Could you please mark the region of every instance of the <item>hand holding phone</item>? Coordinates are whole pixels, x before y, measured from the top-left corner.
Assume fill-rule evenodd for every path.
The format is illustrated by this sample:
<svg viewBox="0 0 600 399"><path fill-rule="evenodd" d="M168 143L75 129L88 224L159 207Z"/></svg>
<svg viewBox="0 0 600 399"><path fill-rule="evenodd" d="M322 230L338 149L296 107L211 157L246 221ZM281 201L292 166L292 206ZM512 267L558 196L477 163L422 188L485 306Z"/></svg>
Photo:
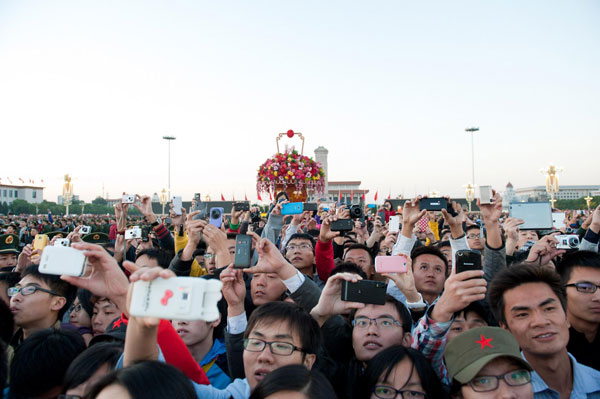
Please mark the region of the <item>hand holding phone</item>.
<svg viewBox="0 0 600 399"><path fill-rule="evenodd" d="M481 252L477 250L458 250L455 257L456 263L455 261L456 274L466 271L471 270L483 270Z"/></svg>
<svg viewBox="0 0 600 399"><path fill-rule="evenodd" d="M236 236L235 254L234 263L234 268L240 268L242 269L250 267L251 259L251 249L252 241L251 236L247 235L240 235L242 234Z"/></svg>
<svg viewBox="0 0 600 399"><path fill-rule="evenodd" d="M174 213L177 215L182 215L182 206L183 208L182 197L180 196L174 196L172 199L173 208L172 208Z"/></svg>
<svg viewBox="0 0 600 399"><path fill-rule="evenodd" d="M407 273L407 258L403 255L398 256L376 256L375 261L375 271L378 273Z"/></svg>

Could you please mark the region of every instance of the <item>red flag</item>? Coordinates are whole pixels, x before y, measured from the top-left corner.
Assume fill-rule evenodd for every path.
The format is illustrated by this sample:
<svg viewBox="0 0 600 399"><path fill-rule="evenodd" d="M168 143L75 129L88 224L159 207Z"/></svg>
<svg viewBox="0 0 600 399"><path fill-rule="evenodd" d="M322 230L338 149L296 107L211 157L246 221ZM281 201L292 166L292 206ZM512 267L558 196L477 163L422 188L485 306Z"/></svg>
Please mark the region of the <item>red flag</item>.
<svg viewBox="0 0 600 399"><path fill-rule="evenodd" d="M353 190L351 190L350 197L350 201L352 204L353 200Z"/></svg>
<svg viewBox="0 0 600 399"><path fill-rule="evenodd" d="M390 193L387 198L388 200L391 199L391 193Z"/></svg>
<svg viewBox="0 0 600 399"><path fill-rule="evenodd" d="M221 199L222 201L226 201L225 198L221 192Z"/></svg>
<svg viewBox="0 0 600 399"><path fill-rule="evenodd" d="M248 201L246 193L245 192L245 197L244 195L245 201Z"/></svg>
<svg viewBox="0 0 600 399"><path fill-rule="evenodd" d="M338 202L341 202L342 199L341 190L339 190Z"/></svg>
<svg viewBox="0 0 600 399"><path fill-rule="evenodd" d="M261 196L259 192L257 192L257 198L259 201L263 201L262 200Z"/></svg>
<svg viewBox="0 0 600 399"><path fill-rule="evenodd" d="M374 198L374 202L376 202L378 197L378 191L376 191Z"/></svg>
<svg viewBox="0 0 600 399"><path fill-rule="evenodd" d="M362 197L361 197L363 202L365 202L365 192L363 191Z"/></svg>

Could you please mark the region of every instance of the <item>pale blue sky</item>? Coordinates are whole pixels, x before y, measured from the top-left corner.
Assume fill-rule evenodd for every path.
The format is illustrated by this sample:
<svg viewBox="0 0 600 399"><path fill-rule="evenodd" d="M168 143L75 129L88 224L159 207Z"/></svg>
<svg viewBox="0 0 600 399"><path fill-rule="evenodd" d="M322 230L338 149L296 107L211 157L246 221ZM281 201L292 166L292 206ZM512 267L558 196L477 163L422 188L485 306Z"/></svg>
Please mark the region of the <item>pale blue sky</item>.
<svg viewBox="0 0 600 399"><path fill-rule="evenodd" d="M560 184L600 184L597 176L600 116L600 4L596 1L440 1L418 2L396 1L61 1L44 2L0 1L0 130L4 139L1 176L46 179L45 198L55 201L65 172L74 175L75 191L88 201L101 193L102 183L113 198L123 191L145 193L157 192L167 185L167 147L161 136L176 135L172 148L172 193L189 197L195 192L255 197L255 169L275 151L275 134L292 128L307 135L305 154L310 155L319 144L329 149L330 180L357 179L373 192L411 195L435 190L452 195L463 194L462 186L471 180L471 143L465 127L480 126L475 138L476 182L503 188L509 179L517 188L545 183L539 169L553 162L564 168Z"/></svg>

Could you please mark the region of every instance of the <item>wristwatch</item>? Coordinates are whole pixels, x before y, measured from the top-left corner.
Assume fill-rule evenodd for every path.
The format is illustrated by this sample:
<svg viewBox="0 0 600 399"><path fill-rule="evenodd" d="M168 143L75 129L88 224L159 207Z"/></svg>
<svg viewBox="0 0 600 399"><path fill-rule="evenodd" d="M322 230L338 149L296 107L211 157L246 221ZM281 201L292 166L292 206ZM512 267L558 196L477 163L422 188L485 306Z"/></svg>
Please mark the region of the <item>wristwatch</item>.
<svg viewBox="0 0 600 399"><path fill-rule="evenodd" d="M406 305L408 309L416 309L426 307L426 303L425 303L421 294L422 293L418 293L419 297L419 301L415 302L406 302Z"/></svg>
<svg viewBox="0 0 600 399"><path fill-rule="evenodd" d="M151 223L151 227L154 228L160 225L162 221L161 221L160 217L157 217L155 222Z"/></svg>

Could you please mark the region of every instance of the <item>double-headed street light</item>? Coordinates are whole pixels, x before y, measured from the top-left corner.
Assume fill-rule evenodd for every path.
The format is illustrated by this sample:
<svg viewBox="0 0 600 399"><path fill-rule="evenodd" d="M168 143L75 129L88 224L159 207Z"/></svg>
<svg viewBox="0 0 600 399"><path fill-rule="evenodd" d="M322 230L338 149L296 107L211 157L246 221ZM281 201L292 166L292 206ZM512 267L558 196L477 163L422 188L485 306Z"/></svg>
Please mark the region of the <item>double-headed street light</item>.
<svg viewBox="0 0 600 399"><path fill-rule="evenodd" d="M170 145L171 141L176 139L176 137L172 136L163 136L163 139L168 141L168 196L169 200L171 198L170 185L170 176L171 178L170 171L170 165L171 167L170 158Z"/></svg>

